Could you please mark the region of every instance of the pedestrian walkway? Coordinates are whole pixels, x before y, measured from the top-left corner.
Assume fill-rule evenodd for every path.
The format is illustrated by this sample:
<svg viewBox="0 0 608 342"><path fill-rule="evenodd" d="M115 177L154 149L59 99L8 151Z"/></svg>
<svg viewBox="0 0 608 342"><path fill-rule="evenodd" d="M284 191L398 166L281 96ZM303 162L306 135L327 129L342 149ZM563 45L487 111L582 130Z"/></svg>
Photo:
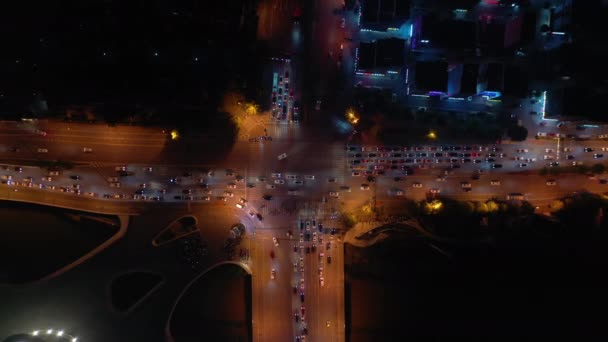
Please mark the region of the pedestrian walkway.
<svg viewBox="0 0 608 342"><path fill-rule="evenodd" d="M302 129L299 124L293 123L276 122L266 126L266 130L269 136L274 140L288 140L292 141L294 140L298 140L302 137L301 134Z"/></svg>

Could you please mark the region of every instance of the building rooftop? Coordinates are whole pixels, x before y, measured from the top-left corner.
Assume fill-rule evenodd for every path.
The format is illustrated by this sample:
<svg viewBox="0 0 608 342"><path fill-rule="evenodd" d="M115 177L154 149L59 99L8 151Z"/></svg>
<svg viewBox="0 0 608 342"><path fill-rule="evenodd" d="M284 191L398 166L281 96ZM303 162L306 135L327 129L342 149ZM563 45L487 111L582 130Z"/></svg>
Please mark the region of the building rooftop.
<svg viewBox="0 0 608 342"><path fill-rule="evenodd" d="M474 48L476 42L475 23L471 22L441 18L435 14L431 14L423 17L420 29L420 39L429 41L430 46L446 48Z"/></svg>
<svg viewBox="0 0 608 342"><path fill-rule="evenodd" d="M361 21L362 25L368 24L389 23L402 19L409 18L410 12L410 0L365 0L362 5L361 10Z"/></svg>
<svg viewBox="0 0 608 342"><path fill-rule="evenodd" d="M405 44L405 40L396 38L378 40L370 43L361 43L359 49L358 70L372 70L376 68L383 68L400 67L404 65Z"/></svg>
<svg viewBox="0 0 608 342"><path fill-rule="evenodd" d="M430 91L440 91L445 92L447 91L448 71L448 63L441 61L418 61L416 64L415 74L416 88L421 90Z"/></svg>
<svg viewBox="0 0 608 342"><path fill-rule="evenodd" d="M459 9L464 9L469 10L474 8L481 0L414 0L414 6L419 8L438 9L444 9L448 10Z"/></svg>

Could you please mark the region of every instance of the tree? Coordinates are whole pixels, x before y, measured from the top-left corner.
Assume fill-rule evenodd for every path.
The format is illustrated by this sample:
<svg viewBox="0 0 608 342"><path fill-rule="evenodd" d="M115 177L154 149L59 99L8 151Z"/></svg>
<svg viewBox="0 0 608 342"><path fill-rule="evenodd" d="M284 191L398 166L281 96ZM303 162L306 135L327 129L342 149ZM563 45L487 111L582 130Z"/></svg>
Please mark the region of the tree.
<svg viewBox="0 0 608 342"><path fill-rule="evenodd" d="M355 217L354 214L351 213L343 212L340 217L340 219L345 228L352 228L357 222Z"/></svg>
<svg viewBox="0 0 608 342"><path fill-rule="evenodd" d="M508 134L513 141L525 141L528 135L528 131L525 127L517 125L512 125L508 130Z"/></svg>
<svg viewBox="0 0 608 342"><path fill-rule="evenodd" d="M606 169L605 165L601 164L597 163L599 164L594 164L591 168L591 172L593 172L595 174L601 174L605 172L606 170Z"/></svg>
<svg viewBox="0 0 608 342"><path fill-rule="evenodd" d="M490 212L495 212L499 210L499 206L498 205L495 201L491 200L489 201L487 201L486 204L487 210Z"/></svg>

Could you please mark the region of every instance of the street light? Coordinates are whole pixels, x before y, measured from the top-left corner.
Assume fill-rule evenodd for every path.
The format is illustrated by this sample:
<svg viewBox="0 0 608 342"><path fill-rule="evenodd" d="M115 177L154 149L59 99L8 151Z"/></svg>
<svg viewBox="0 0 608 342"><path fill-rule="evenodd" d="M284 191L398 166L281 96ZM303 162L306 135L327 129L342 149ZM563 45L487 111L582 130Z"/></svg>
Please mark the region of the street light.
<svg viewBox="0 0 608 342"><path fill-rule="evenodd" d="M345 116L350 124L355 125L359 122L360 119L353 109L348 109Z"/></svg>
<svg viewBox="0 0 608 342"><path fill-rule="evenodd" d="M54 337L57 338L62 338L62 340L68 340L71 342L78 342L78 337L75 336L65 332L64 330L47 329L45 330L35 330L30 333L30 335L35 336L39 336L43 334L45 332L49 339L50 338Z"/></svg>
<svg viewBox="0 0 608 342"><path fill-rule="evenodd" d="M428 138L432 140L435 140L437 137L437 135L435 131L432 130L431 129L427 135L427 139Z"/></svg>
<svg viewBox="0 0 608 342"><path fill-rule="evenodd" d="M179 133L176 129L172 130L170 134L171 134L171 139L173 140L177 140L179 137Z"/></svg>
<svg viewBox="0 0 608 342"><path fill-rule="evenodd" d="M442 209L443 205L443 203L439 200L434 200L430 202L427 202L426 205L426 209L427 209L429 213L436 213Z"/></svg>
<svg viewBox="0 0 608 342"><path fill-rule="evenodd" d="M248 103L246 107L246 114L251 115L256 115L258 111L257 105L252 103Z"/></svg>

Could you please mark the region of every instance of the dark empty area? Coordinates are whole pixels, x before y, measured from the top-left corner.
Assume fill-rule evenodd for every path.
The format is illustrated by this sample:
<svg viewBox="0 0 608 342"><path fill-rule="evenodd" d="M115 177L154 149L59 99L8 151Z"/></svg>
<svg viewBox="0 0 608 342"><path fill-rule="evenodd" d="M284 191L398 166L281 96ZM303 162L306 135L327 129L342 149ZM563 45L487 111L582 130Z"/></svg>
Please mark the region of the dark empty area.
<svg viewBox="0 0 608 342"><path fill-rule="evenodd" d="M154 273L137 271L139 272L132 272L121 275L114 279L111 284L111 299L113 307L118 311L123 312L130 310L133 306L152 290L156 286L162 281L162 276Z"/></svg>
<svg viewBox="0 0 608 342"><path fill-rule="evenodd" d="M241 267L234 265L222 265L210 271L194 282L178 303L170 320L171 332L176 341L199 341L203 340L216 341L250 341L252 337L250 332L251 312L251 278Z"/></svg>
<svg viewBox="0 0 608 342"><path fill-rule="evenodd" d="M478 75L479 65L475 64L465 64L463 67L463 73L461 83L461 93L466 94L475 94L477 91L477 81Z"/></svg>
<svg viewBox="0 0 608 342"><path fill-rule="evenodd" d="M76 260L108 239L117 232L119 226L111 226L104 223L81 216L80 221L74 218L80 215L94 215L90 214L31 204L0 201L0 220L4 235L0 242L0 282L7 283L24 283L33 281L45 276Z"/></svg>
<svg viewBox="0 0 608 342"><path fill-rule="evenodd" d="M437 62L417 62L416 65L416 78L417 88L432 91L446 91L448 78L447 67L447 62L435 61Z"/></svg>
<svg viewBox="0 0 608 342"><path fill-rule="evenodd" d="M458 336L487 338L536 336L541 337L574 336L608 336L600 313L608 302L608 297L605 292L606 280L598 271L606 267L606 255L600 243L564 241L540 241L528 236L528 240L504 241L491 246L443 247L453 258L443 257L422 240L388 241L362 252L348 246L347 258L353 254L353 260L365 260L368 265L347 265L346 271L351 280L347 283L348 297L355 300L348 304L352 312L349 333L352 341L403 340L419 337L445 338Z"/></svg>

